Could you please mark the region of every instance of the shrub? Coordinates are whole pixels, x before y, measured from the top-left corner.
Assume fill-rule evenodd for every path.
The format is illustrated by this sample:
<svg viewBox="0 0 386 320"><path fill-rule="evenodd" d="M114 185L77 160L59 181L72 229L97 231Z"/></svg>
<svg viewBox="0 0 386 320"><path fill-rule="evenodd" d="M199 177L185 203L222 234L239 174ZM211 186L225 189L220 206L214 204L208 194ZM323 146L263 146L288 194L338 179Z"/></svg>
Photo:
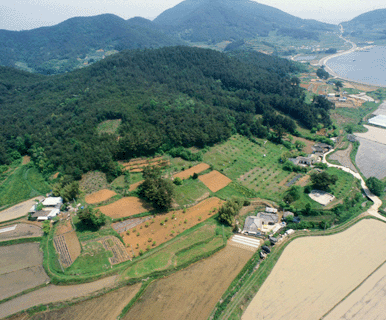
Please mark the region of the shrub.
<svg viewBox="0 0 386 320"><path fill-rule="evenodd" d="M156 246L156 241L153 241L152 245L155 246Z"/></svg>
<svg viewBox="0 0 386 320"><path fill-rule="evenodd" d="M188 220L186 218L184 221L184 224L187 224Z"/></svg>
<svg viewBox="0 0 386 320"><path fill-rule="evenodd" d="M139 236L140 236L140 233L138 231L136 235Z"/></svg>
<svg viewBox="0 0 386 320"><path fill-rule="evenodd" d="M151 242L152 240L152 238L148 238L148 242Z"/></svg>
<svg viewBox="0 0 386 320"><path fill-rule="evenodd" d="M176 177L173 182L175 185L182 185L183 184L183 180L181 178L177 177Z"/></svg>
<svg viewBox="0 0 386 320"><path fill-rule="evenodd" d="M142 249L140 251L139 249L139 254L141 257L144 253Z"/></svg>
<svg viewBox="0 0 386 320"><path fill-rule="evenodd" d="M145 224L146 229L148 226L149 228L149 223L147 221Z"/></svg>
<svg viewBox="0 0 386 320"><path fill-rule="evenodd" d="M130 234L130 230L127 230L126 233L129 237Z"/></svg>

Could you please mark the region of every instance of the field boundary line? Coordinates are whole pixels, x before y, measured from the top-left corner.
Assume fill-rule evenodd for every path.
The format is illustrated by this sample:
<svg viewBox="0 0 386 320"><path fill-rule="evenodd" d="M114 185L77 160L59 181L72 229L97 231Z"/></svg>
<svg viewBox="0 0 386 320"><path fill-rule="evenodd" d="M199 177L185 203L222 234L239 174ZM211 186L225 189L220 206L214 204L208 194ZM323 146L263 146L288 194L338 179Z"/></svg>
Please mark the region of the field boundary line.
<svg viewBox="0 0 386 320"><path fill-rule="evenodd" d="M352 290L343 298L336 304L326 313L320 318L323 319L335 309L339 304L345 300L355 291L367 280L383 266L386 262L386 260L380 265L372 272L361 282ZM377 219L379 221L386 222L384 221Z"/></svg>

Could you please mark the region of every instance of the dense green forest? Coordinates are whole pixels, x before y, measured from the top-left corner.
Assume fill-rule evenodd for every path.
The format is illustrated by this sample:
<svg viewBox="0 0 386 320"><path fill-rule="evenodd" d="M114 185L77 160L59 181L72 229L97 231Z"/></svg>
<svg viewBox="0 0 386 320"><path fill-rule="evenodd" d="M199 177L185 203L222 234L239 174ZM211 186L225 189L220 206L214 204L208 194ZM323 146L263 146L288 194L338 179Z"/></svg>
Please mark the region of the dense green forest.
<svg viewBox="0 0 386 320"><path fill-rule="evenodd" d="M159 28L149 20L138 17L126 20L111 14L105 14L91 17L80 17L72 18L52 27L44 27L26 31L14 31L0 30L0 64L6 66L23 66L34 72L45 74L55 74L67 72L79 67L86 63L91 63L102 58L108 51L120 51L125 49L146 48L153 48L183 44L171 36L165 35Z"/></svg>
<svg viewBox="0 0 386 320"><path fill-rule="evenodd" d="M254 52L234 52L226 54L211 50L187 47L169 47L160 49L130 50L109 57L86 68L62 75L48 76L32 74L5 67L0 67L0 164L7 164L21 155L28 154L42 172L47 174L56 170L79 177L81 173L91 170L102 170L112 178L120 172L115 160L150 155L180 146L188 147L192 146L203 147L225 140L237 132L247 136L274 137L285 131L295 133L296 127L294 119L307 128L316 127L319 122L327 126L332 124L327 111L332 105L320 98L310 105L304 102L304 92L299 86L300 80L291 74L301 71L302 66L286 60ZM109 119L122 119L117 134L98 134L97 125Z"/></svg>
<svg viewBox="0 0 386 320"><path fill-rule="evenodd" d="M281 35L304 39L318 39L318 32L335 30L336 26L331 25L313 20L306 20L293 16L273 7L246 0L185 0L174 7L164 12L155 19L154 23L162 27L166 33L173 35L192 42L200 42L215 43L227 40L232 41L247 38L253 38L257 35L265 37L272 31L279 30Z"/></svg>

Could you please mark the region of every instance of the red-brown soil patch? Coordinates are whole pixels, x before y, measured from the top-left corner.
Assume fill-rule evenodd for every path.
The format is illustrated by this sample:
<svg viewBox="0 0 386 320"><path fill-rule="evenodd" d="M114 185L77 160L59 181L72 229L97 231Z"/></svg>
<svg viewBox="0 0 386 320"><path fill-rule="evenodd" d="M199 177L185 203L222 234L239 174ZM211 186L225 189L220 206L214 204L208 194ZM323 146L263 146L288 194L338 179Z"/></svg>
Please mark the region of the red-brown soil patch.
<svg viewBox="0 0 386 320"><path fill-rule="evenodd" d="M197 173L197 174L210 168L211 167L207 164L205 163L201 163L197 165L192 167L192 168L185 170L174 175L172 176L175 178L187 179L195 173Z"/></svg>
<svg viewBox="0 0 386 320"><path fill-rule="evenodd" d="M212 192L216 192L227 186L228 184L232 182L232 180L227 177L219 172L215 170L213 170L213 171L207 174L200 176L199 178Z"/></svg>
<svg viewBox="0 0 386 320"><path fill-rule="evenodd" d="M22 165L26 165L27 164L31 161L31 157L29 156L24 156L23 158Z"/></svg>
<svg viewBox="0 0 386 320"><path fill-rule="evenodd" d="M309 86L309 84L300 84L300 88L301 87L308 90Z"/></svg>
<svg viewBox="0 0 386 320"><path fill-rule="evenodd" d="M145 180L142 180L136 183L131 184L129 188L130 193L131 192L138 188L144 181Z"/></svg>
<svg viewBox="0 0 386 320"><path fill-rule="evenodd" d="M306 144L306 147L305 147L301 150L309 154L313 153L313 151L312 146L316 143L310 140L308 140L304 138L298 137L294 137L294 143L297 139L298 140Z"/></svg>
<svg viewBox="0 0 386 320"><path fill-rule="evenodd" d="M115 202L105 206L98 207L101 211L101 212L110 217L114 219L122 218L150 211L153 209L150 204L141 199L134 197L125 197Z"/></svg>
<svg viewBox="0 0 386 320"><path fill-rule="evenodd" d="M151 220L136 226L135 228L130 229L130 236L125 232L121 233L122 236L126 245L130 245L127 249L129 254L133 254L138 255L140 250L145 251L147 247L155 247L169 240L180 233L209 218L218 212L219 207L225 202L213 196L194 206L184 210L173 211L163 215L158 215ZM155 245L152 244L155 240Z"/></svg>
<svg viewBox="0 0 386 320"><path fill-rule="evenodd" d="M56 179L57 179L59 175L59 172L57 172L49 178L53 179L51 180Z"/></svg>
<svg viewBox="0 0 386 320"><path fill-rule="evenodd" d="M309 175L305 175L296 182L295 185L304 187L305 186L307 185L310 179L310 176Z"/></svg>
<svg viewBox="0 0 386 320"><path fill-rule="evenodd" d="M194 319L207 319L218 301L236 276L241 271L245 264L251 257L254 252L229 245L216 254L168 277L159 280L151 284L146 290L143 295L123 319L125 320L134 319L148 320L159 319L177 320Z"/></svg>
<svg viewBox="0 0 386 320"><path fill-rule="evenodd" d="M128 170L131 172L142 172L144 167L151 166L164 167L170 165L170 161L169 160L165 160L161 157L156 157L158 158L148 159L135 159L125 163L120 163L124 166L124 170Z"/></svg>
<svg viewBox="0 0 386 320"><path fill-rule="evenodd" d="M66 233L69 232L73 231L72 225L70 219L66 220L61 222L60 223L57 228L56 231L55 235L61 235Z"/></svg>
<svg viewBox="0 0 386 320"><path fill-rule="evenodd" d="M89 204L94 204L102 202L107 200L116 195L117 194L113 191L108 189L103 189L88 195L85 197L85 201Z"/></svg>
<svg viewBox="0 0 386 320"><path fill-rule="evenodd" d="M71 306L34 315L30 320L67 320L71 319L84 320L109 320L116 319L127 304L132 300L139 290L141 286L141 282L131 286L126 286L93 299L81 302Z"/></svg>

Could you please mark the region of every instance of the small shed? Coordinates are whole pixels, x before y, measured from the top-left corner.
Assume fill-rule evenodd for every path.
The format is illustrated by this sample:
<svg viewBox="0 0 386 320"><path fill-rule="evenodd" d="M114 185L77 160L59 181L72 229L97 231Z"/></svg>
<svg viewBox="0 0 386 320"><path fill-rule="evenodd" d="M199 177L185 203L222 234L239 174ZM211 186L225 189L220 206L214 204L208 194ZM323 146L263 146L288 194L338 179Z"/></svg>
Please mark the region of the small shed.
<svg viewBox="0 0 386 320"><path fill-rule="evenodd" d="M279 211L277 209L270 207L266 207L266 208L265 212L270 213L276 213Z"/></svg>

